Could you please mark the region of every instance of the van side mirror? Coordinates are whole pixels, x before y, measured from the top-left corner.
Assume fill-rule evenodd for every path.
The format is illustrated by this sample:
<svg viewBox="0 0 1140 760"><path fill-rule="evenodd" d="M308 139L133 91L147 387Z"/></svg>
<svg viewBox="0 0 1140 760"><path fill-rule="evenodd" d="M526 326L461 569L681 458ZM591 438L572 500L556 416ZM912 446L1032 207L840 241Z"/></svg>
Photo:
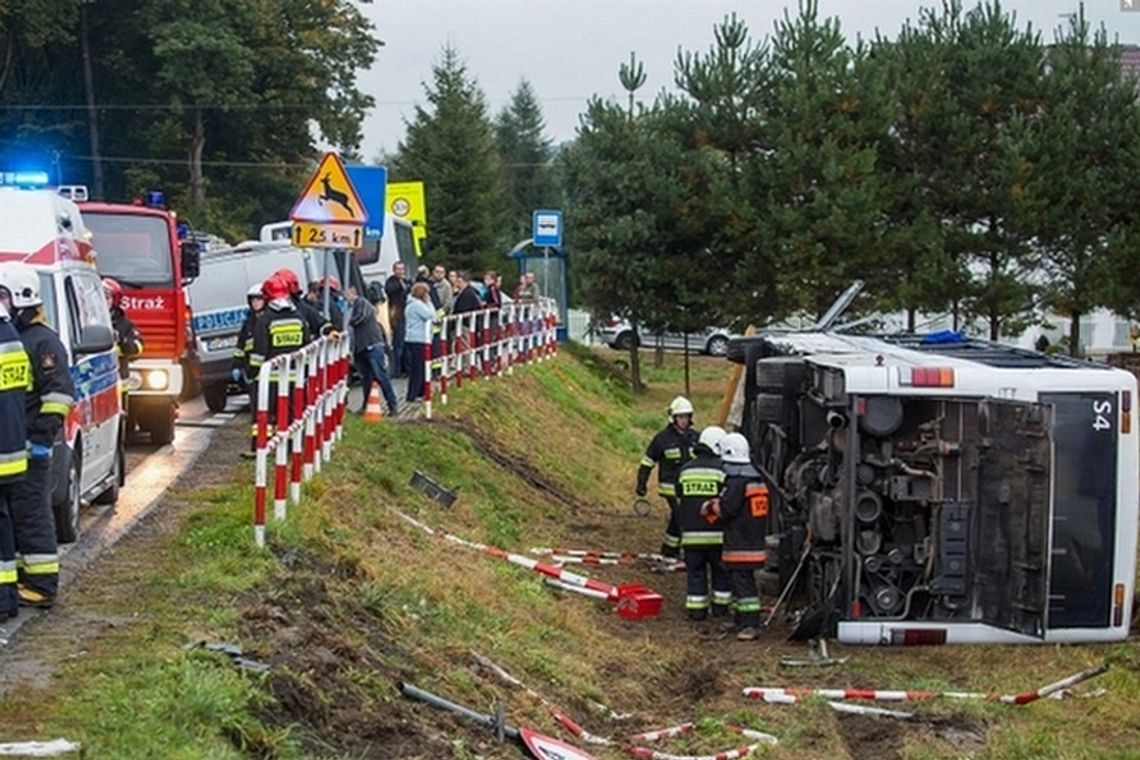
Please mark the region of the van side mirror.
<svg viewBox="0 0 1140 760"><path fill-rule="evenodd" d="M181 241L180 246L181 266L182 276L184 280L189 280L198 277L200 273L200 249L198 244L193 241Z"/></svg>
<svg viewBox="0 0 1140 760"><path fill-rule="evenodd" d="M87 355L106 352L112 350L114 346L114 335L111 326L94 324L86 326L82 331L77 341L72 344L73 353L77 355Z"/></svg>
<svg viewBox="0 0 1140 760"><path fill-rule="evenodd" d="M371 303L376 304L385 301L385 294L383 286L379 281L372 281L367 285L366 292L367 297Z"/></svg>

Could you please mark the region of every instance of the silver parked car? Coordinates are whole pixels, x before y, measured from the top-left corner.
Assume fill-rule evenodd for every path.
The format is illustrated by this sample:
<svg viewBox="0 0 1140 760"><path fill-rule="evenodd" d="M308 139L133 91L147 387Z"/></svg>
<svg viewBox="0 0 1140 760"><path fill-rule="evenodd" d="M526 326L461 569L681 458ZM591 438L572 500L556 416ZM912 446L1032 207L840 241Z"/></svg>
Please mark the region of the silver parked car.
<svg viewBox="0 0 1140 760"><path fill-rule="evenodd" d="M684 333L667 332L659 334L644 328L639 329L636 338L629 323L625 320L615 318L610 320L600 331L601 339L612 348L620 350L628 350L637 340L637 345L649 348L656 347L659 336L663 341L664 349L684 350L686 345ZM727 329L718 327L710 327L688 334L688 351L716 356L725 356L730 339L737 336Z"/></svg>

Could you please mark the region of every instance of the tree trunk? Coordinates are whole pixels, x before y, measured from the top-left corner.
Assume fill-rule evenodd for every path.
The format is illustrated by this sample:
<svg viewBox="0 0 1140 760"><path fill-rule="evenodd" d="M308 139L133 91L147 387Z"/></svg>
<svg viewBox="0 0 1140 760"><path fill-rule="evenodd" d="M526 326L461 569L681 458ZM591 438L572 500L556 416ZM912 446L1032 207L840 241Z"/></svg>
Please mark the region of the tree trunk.
<svg viewBox="0 0 1140 760"><path fill-rule="evenodd" d="M907 332L914 333L916 328L916 309L912 307L907 309Z"/></svg>
<svg viewBox="0 0 1140 760"><path fill-rule="evenodd" d="M190 171L191 198L192 208L199 212L205 208L206 196L202 165L202 159L205 141L205 132L204 119L201 110L194 110L194 129L191 142L189 171Z"/></svg>
<svg viewBox="0 0 1140 760"><path fill-rule="evenodd" d="M654 367L658 369L662 368L664 364L664 337L658 334L655 339Z"/></svg>
<svg viewBox="0 0 1140 760"><path fill-rule="evenodd" d="M100 200L104 199L104 179L96 103L86 12L86 4L81 2L79 10L81 53L88 120L90 149L92 158L92 174L94 198Z"/></svg>
<svg viewBox="0 0 1140 760"><path fill-rule="evenodd" d="M993 290L998 277L998 272L1000 265L1000 254L993 250L990 255L990 279L989 281L991 296L989 307L989 336L991 341L998 342L1000 335L1000 320L1001 322L1000 306L993 295ZM993 223L991 220L991 231L993 228Z"/></svg>
<svg viewBox="0 0 1140 760"><path fill-rule="evenodd" d="M1075 310L1070 312L1069 344L1069 354L1073 357L1081 357L1080 344L1081 333L1080 322L1082 312Z"/></svg>

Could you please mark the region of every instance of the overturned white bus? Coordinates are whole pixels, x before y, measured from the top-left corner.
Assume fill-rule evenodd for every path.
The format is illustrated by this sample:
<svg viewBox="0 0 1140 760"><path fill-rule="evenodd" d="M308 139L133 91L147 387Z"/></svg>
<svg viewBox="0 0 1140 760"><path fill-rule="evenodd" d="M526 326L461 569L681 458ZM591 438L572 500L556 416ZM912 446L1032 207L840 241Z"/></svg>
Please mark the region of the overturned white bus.
<svg viewBox="0 0 1140 760"><path fill-rule="evenodd" d="M1133 405L1138 385L1132 374L1104 365L1028 351L955 335L856 336L833 332L769 334L733 343L729 357L747 366L741 427L752 443L754 461L769 482L775 520L769 537L766 588L795 590L800 601L796 636L836 635L845 644L896 644L1080 642L1120 640L1128 634L1135 576L1140 459Z"/></svg>

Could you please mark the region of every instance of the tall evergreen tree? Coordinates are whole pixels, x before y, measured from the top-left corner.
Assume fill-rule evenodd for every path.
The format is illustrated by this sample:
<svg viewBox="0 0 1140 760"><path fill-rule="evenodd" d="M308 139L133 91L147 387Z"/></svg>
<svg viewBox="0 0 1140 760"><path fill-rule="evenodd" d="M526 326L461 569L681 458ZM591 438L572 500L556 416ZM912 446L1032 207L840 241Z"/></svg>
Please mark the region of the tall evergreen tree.
<svg viewBox="0 0 1140 760"><path fill-rule="evenodd" d="M417 106L405 140L398 147L395 174L399 179L419 179L425 183L426 203L430 217L430 241L433 257L455 267L476 269L501 266L502 252L496 250L498 221L503 196L500 169L492 125L488 117L485 98L454 47L446 46L440 62L433 66L433 84L424 86L428 107Z"/></svg>
<svg viewBox="0 0 1140 760"><path fill-rule="evenodd" d="M955 315L977 316L987 324L991 339L1021 332L1030 320L1037 301L1031 276L1032 256L1028 241L1012 223L1022 178L1021 143L1026 133L1018 126L1037 112L1041 102L1042 51L1038 34L1029 26L1019 28L1015 16L1005 11L998 0L988 0L963 15L960 0L948 0L940 12L928 11L922 21L935 44L942 46L942 88L922 115L919 129L929 144L928 166L933 213L942 226L947 251L967 267L973 279L967 297L954 306Z"/></svg>
<svg viewBox="0 0 1140 760"><path fill-rule="evenodd" d="M1133 312L1137 288L1115 284L1133 280L1134 267L1114 268L1117 262L1137 259L1140 249L1140 230L1136 229L1134 186L1140 170L1140 154L1134 144L1140 129L1136 84L1122 73L1117 49L1110 42L1104 28L1091 32L1082 8L1049 51L1041 110L1024 124L1029 134L1025 164L1026 185L1019 195L1023 212L1020 221L1029 236L1035 233L1036 265L1042 276L1046 307L1070 318L1069 349L1074 356L1081 352L1080 318L1098 307L1112 304L1114 292L1129 293L1118 306Z"/></svg>
<svg viewBox="0 0 1140 760"><path fill-rule="evenodd" d="M512 95L510 102L499 114L495 123L495 137L503 173L503 184L506 194L501 242L506 249L530 234L532 210L555 205L554 186L550 163L552 153L550 140L545 136L545 124L538 100L530 83L524 79Z"/></svg>
<svg viewBox="0 0 1140 760"><path fill-rule="evenodd" d="M837 19L820 19L816 0L804 0L796 17L786 13L772 40L772 68L765 115L772 134L768 154L758 167L753 189L765 200L761 210L772 236L764 243L774 251L777 267L766 272L771 256L755 259L753 282L774 276L779 311L817 316L856 278L869 279L871 295L885 293L895 283L877 268L884 227L885 188L878 164L879 149L888 132L890 111L887 90L867 59L867 50L863 45L848 46Z"/></svg>

